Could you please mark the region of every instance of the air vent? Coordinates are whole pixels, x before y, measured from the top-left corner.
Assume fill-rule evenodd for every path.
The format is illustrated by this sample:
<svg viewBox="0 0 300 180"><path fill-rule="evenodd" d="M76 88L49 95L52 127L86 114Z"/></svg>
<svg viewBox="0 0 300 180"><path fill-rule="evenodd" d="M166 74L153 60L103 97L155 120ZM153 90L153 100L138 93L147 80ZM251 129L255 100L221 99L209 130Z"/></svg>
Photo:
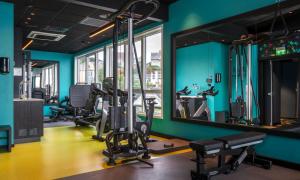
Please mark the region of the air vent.
<svg viewBox="0 0 300 180"><path fill-rule="evenodd" d="M47 27L43 28L43 30L48 31L54 32L57 33L65 33L70 29L67 28L55 26L45 26Z"/></svg>
<svg viewBox="0 0 300 180"><path fill-rule="evenodd" d="M79 23L84 25L96 27L100 27L107 23L107 21L102 20L94 18L88 17L86 17L86 18L79 22Z"/></svg>
<svg viewBox="0 0 300 180"><path fill-rule="evenodd" d="M45 32L31 31L29 35L26 37L28 38L40 40L51 41L59 41L66 36L62 34L47 33Z"/></svg>

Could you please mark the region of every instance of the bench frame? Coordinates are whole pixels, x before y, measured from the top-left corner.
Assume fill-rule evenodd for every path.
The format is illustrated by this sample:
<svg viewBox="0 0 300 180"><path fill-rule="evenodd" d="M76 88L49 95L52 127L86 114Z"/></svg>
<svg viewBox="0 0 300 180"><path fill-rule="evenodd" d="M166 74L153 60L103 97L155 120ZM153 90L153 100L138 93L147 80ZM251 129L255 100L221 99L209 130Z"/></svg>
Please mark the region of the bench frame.
<svg viewBox="0 0 300 180"><path fill-rule="evenodd" d="M256 153L254 147L255 145L263 142L263 140L258 140L250 143L241 144L237 146L228 147L228 146L224 141L224 147L211 150L205 151L198 149L194 149L196 152L196 159L192 160L192 161L196 162L196 170L191 172L192 180L209 180L213 176L220 174L228 174L238 169L238 168L243 162L252 165L260 167L267 169L270 169L272 165L272 162L267 160L256 157ZM217 166L210 168L206 168L206 161L205 163L206 158L212 158L217 156L218 160Z"/></svg>

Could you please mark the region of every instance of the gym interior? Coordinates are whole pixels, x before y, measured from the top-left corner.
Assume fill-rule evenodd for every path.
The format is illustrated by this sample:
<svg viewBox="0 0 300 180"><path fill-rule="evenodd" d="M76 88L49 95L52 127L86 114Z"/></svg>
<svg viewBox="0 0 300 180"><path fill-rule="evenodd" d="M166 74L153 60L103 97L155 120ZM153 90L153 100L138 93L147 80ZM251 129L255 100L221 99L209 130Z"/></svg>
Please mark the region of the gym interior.
<svg viewBox="0 0 300 180"><path fill-rule="evenodd" d="M226 180L233 179L254 180L276 179L300 180L300 93L299 89L300 73L300 0L253 0L249 1L233 0L108 0L0 0L0 59L0 179L10 180L27 179L124 179L133 180L144 179L167 180Z"/></svg>

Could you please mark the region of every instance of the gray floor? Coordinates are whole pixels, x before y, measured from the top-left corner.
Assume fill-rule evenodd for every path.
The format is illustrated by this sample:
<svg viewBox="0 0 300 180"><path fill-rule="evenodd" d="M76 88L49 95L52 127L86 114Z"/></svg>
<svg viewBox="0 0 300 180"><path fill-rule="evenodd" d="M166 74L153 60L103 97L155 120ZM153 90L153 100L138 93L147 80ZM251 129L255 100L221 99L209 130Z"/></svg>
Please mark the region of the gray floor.
<svg viewBox="0 0 300 180"><path fill-rule="evenodd" d="M44 128L58 127L71 126L75 126L75 123L70 121L59 121L55 122L44 122Z"/></svg>

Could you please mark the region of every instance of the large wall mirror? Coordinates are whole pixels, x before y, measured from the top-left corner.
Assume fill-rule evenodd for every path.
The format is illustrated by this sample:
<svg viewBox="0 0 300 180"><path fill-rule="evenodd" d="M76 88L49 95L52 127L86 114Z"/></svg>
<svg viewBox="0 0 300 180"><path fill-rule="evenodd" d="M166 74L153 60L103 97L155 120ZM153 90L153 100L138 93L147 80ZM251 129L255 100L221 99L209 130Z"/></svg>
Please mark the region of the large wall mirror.
<svg viewBox="0 0 300 180"><path fill-rule="evenodd" d="M274 5L191 29L173 34L172 39L172 104L172 119L179 121L197 123L214 126L238 129L262 131L277 135L284 135L292 137L300 137L300 38L300 5L295 1L281 2L280 6Z"/></svg>
<svg viewBox="0 0 300 180"><path fill-rule="evenodd" d="M31 60L32 72L32 98L44 99L45 104L57 104L59 100L59 62L55 61L35 60Z"/></svg>

